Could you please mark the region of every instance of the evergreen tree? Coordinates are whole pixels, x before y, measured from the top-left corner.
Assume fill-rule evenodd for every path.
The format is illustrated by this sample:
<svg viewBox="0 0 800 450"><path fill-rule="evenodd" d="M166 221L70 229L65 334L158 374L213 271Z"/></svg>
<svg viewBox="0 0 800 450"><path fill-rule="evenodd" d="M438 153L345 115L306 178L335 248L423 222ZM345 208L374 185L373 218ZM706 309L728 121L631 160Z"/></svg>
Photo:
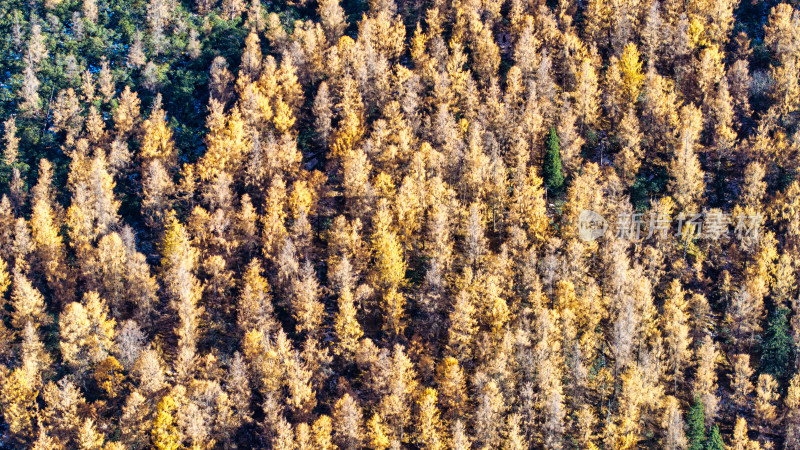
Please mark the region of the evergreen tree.
<svg viewBox="0 0 800 450"><path fill-rule="evenodd" d="M689 443L688 450L703 450L706 439L705 420L704 407L699 398L695 398L694 402L687 416L687 436Z"/></svg>
<svg viewBox="0 0 800 450"><path fill-rule="evenodd" d="M777 379L783 379L789 376L789 367L791 361L793 361L793 344L787 317L789 313L788 309L784 307L779 307L772 314L762 342L761 371L772 375Z"/></svg>
<svg viewBox="0 0 800 450"><path fill-rule="evenodd" d="M725 446L720 434L719 427L715 424L712 429L706 441L704 446L705 450L725 450Z"/></svg>
<svg viewBox="0 0 800 450"><path fill-rule="evenodd" d="M543 172L545 183L550 190L556 193L560 192L564 181L564 177L562 171L562 167L560 151L560 143L554 127L551 127L550 131L545 143L546 148L544 161Z"/></svg>

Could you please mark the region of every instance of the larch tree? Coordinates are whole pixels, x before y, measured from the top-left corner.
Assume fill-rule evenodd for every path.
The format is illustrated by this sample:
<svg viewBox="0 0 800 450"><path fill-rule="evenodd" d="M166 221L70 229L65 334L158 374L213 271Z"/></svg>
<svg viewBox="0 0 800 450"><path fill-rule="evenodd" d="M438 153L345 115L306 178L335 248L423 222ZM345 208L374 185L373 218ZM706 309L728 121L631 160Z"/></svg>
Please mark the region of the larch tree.
<svg viewBox="0 0 800 450"><path fill-rule="evenodd" d="M4 260L0 257L0 297L4 298L3 305L7 304L5 300L5 294L11 284L11 277L7 269L8 269L7 265ZM11 340L13 337L11 330L9 330L4 323L0 328L0 355L4 355L11 350Z"/></svg>
<svg viewBox="0 0 800 450"><path fill-rule="evenodd" d="M10 166L14 165L17 161L19 150L19 143L20 139L16 136L17 130L16 119L15 117L11 117L4 122L4 131L3 138L4 144L3 155L5 163Z"/></svg>
<svg viewBox="0 0 800 450"><path fill-rule="evenodd" d="M339 120L337 129L333 134L333 140L331 146L333 155L340 158L344 158L350 154L356 147L363 135L364 131L364 105L360 94L358 91L355 80L347 76L342 82L342 87L341 100L336 106L339 111Z"/></svg>
<svg viewBox="0 0 800 450"><path fill-rule="evenodd" d="M345 13L340 4L339 0L323 0L318 3L318 13L322 20L321 24L325 32L329 45L335 44L342 35L346 26L346 18Z"/></svg>
<svg viewBox="0 0 800 450"><path fill-rule="evenodd" d="M520 414L511 414L507 417L506 430L506 436L502 447L507 450L522 450L530 447L528 441L523 434L520 425Z"/></svg>
<svg viewBox="0 0 800 450"><path fill-rule="evenodd" d="M375 260L374 283L381 293L383 297L380 303L384 319L384 327L394 336L399 336L404 328L403 317L405 313L405 299L400 289L405 281L406 263L397 234L393 230L389 207L384 201L379 207L376 213L372 244Z"/></svg>
<svg viewBox="0 0 800 450"><path fill-rule="evenodd" d="M25 68L23 82L19 94L22 100L22 103L20 108L26 117L36 116L40 111L42 102L38 92L41 84L34 70L28 62Z"/></svg>
<svg viewBox="0 0 800 450"><path fill-rule="evenodd" d="M105 131L105 124L100 114L94 106L93 104L89 109L89 111L85 125L86 129L86 133L90 142L96 144L101 143L106 140L107 135Z"/></svg>
<svg viewBox="0 0 800 450"><path fill-rule="evenodd" d="M27 377L31 379L34 387L41 387L44 380L51 376L52 372L50 365L54 361L43 342L39 330L35 328L32 322L27 322L21 334L21 339L20 354L22 362L22 367Z"/></svg>
<svg viewBox="0 0 800 450"><path fill-rule="evenodd" d="M449 316L450 326L448 332L448 348L450 355L456 358L462 363L471 358L473 345L477 334L477 320L476 316L477 312L472 295L468 292L462 291L456 295L454 306Z"/></svg>
<svg viewBox="0 0 800 450"><path fill-rule="evenodd" d="M677 392L677 385L681 381L684 368L691 354L688 350L691 343L689 331L687 312L687 304L684 291L678 279L674 279L667 292L667 298L664 305L664 338L668 355L668 361L671 369L674 388Z"/></svg>
<svg viewBox="0 0 800 450"><path fill-rule="evenodd" d="M714 420L718 411L719 399L716 394L717 388L717 368L718 360L720 356L713 341L710 336L706 336L703 340L696 351L696 370L692 388L693 395L698 396L704 407L705 417L710 421Z"/></svg>
<svg viewBox="0 0 800 450"><path fill-rule="evenodd" d="M538 100L540 108L545 119L550 122L554 121L557 109L557 86L552 75L552 60L548 54L547 49L543 47L536 72L535 76L536 80L536 91L539 96Z"/></svg>
<svg viewBox="0 0 800 450"><path fill-rule="evenodd" d="M131 445L143 445L149 441L149 437L150 425L146 419L150 412L151 407L145 403L145 399L138 390L134 390L128 397L122 409L122 415L120 418L121 437L120 442Z"/></svg>
<svg viewBox="0 0 800 450"><path fill-rule="evenodd" d="M23 368L17 368L2 376L2 391L0 391L0 402L3 407L3 417L8 425L10 434L17 440L24 442L33 432L37 407L36 403L38 392L33 384L34 380L27 376Z"/></svg>
<svg viewBox="0 0 800 450"><path fill-rule="evenodd" d="M396 441L390 441L390 438L387 434L386 426L379 413L375 413L367 422L367 437L370 447L379 450L383 450L388 449L393 442L396 443Z"/></svg>
<svg viewBox="0 0 800 450"><path fill-rule="evenodd" d="M484 213L481 209L480 203L476 202L470 204L464 227L465 243L465 255L467 263L476 267L483 262L487 252L487 240L485 236L485 220Z"/></svg>
<svg viewBox="0 0 800 450"><path fill-rule="evenodd" d="M719 83L715 97L710 103L712 104L711 109L716 123L714 126L714 141L713 146L715 151L719 157L728 157L732 152L734 148L737 136L734 129L735 119L734 103L730 95L727 79L723 77Z"/></svg>
<svg viewBox="0 0 800 450"><path fill-rule="evenodd" d="M425 448L439 450L445 448L445 444L440 416L437 405L437 390L430 388L426 388L421 394L417 402L419 410L416 425L417 435L415 439L417 443Z"/></svg>
<svg viewBox="0 0 800 450"><path fill-rule="evenodd" d="M61 340L60 346L65 362L78 373L82 373L91 367L103 361L114 349L115 320L108 318L108 308L104 300L95 292L88 292L81 303L75 302L67 304L59 319Z"/></svg>
<svg viewBox="0 0 800 450"><path fill-rule="evenodd" d="M139 382L139 386L144 393L149 396L155 395L158 391L164 387L166 376L164 367L158 352L154 348L149 348L142 351L141 352L133 368L133 373L135 377Z"/></svg>
<svg viewBox="0 0 800 450"><path fill-rule="evenodd" d="M198 262L199 252L191 244L189 235L186 229L173 215L168 221L161 247L163 276L164 284L170 297L171 303L178 315L178 324L175 328L175 332L178 337L178 345L176 363L176 369L181 377L187 377L193 368L199 334L199 328L200 319L203 313L203 307L198 305L203 288L195 274Z"/></svg>
<svg viewBox="0 0 800 450"><path fill-rule="evenodd" d="M145 255L137 250L136 238L130 226L124 226L119 234L125 248L126 260L126 271L125 278L129 288L124 291L127 302L136 306L136 317L148 324L150 316L153 312L153 307L157 297L158 284L156 280L151 274L151 268L146 259ZM112 232L110 241L114 241Z"/></svg>
<svg viewBox="0 0 800 450"><path fill-rule="evenodd" d="M49 324L51 320L50 316L46 314L44 298L40 292L34 287L26 276L16 271L13 277L13 286L11 296L11 304L12 308L11 317L11 325L16 329L20 330L29 322L38 328L43 325Z"/></svg>
<svg viewBox="0 0 800 450"><path fill-rule="evenodd" d="M600 116L600 89L594 61L590 57L586 57L581 61L578 75L576 89L573 95L575 103L575 109L577 116L580 130L583 131L595 127Z"/></svg>
<svg viewBox="0 0 800 450"><path fill-rule="evenodd" d="M25 274L29 274L31 267L31 261L35 248L28 223L24 218L20 217L15 220L11 219L9 224L13 229L13 240L10 244L10 251L13 261L13 271Z"/></svg>
<svg viewBox="0 0 800 450"><path fill-rule="evenodd" d="M654 65L650 64L646 73L644 89L643 106L644 131L650 133L655 142L659 142L665 145L672 142L674 130L678 127L679 123L677 92L673 82L659 75Z"/></svg>
<svg viewBox="0 0 800 450"><path fill-rule="evenodd" d="M612 420L607 423L605 428L606 442L619 448L634 448L642 438L639 418L642 412L644 397L641 368L637 366L632 366L621 376L623 384L617 411Z"/></svg>
<svg viewBox="0 0 800 450"><path fill-rule="evenodd" d="M146 6L147 22L149 27L149 31L153 44L153 52L158 55L166 51L169 42L165 35L165 29L171 21L172 17L172 4L163 0L149 0Z"/></svg>
<svg viewBox="0 0 800 450"><path fill-rule="evenodd" d="M328 145L332 132L332 120L333 116L332 103L330 96L329 88L327 82L323 81L319 86L314 101L313 111L314 113L314 127L317 134L318 144L324 148ZM339 3L333 0L328 3Z"/></svg>
<svg viewBox="0 0 800 450"><path fill-rule="evenodd" d="M115 82L114 77L107 60L103 58L100 65L100 69L98 76L99 91L103 96L103 102L106 103L110 102L114 96L115 92Z"/></svg>
<svg viewBox="0 0 800 450"><path fill-rule="evenodd" d="M229 382L228 389L228 395L234 410L234 423L240 426L252 422L252 415L250 407L252 399L252 394L247 365L240 353L236 351L228 369L228 378Z"/></svg>
<svg viewBox="0 0 800 450"><path fill-rule="evenodd" d="M36 253L47 282L48 286L63 303L70 300L72 295L66 260L66 250L62 238L59 233L60 224L57 217L58 212L53 206L52 177L52 165L46 160L42 158L39 169L39 179L36 186L33 190L33 208L31 216L31 234L36 247Z"/></svg>
<svg viewBox="0 0 800 450"><path fill-rule="evenodd" d="M467 398L465 377L463 369L459 365L458 360L451 356L445 358L440 364L437 373L438 380L437 383L445 418L450 419L461 416Z"/></svg>
<svg viewBox="0 0 800 450"><path fill-rule="evenodd" d="M247 266L242 278L242 283L239 293L239 298L237 312L237 323L240 331L243 335L252 330L264 330L270 332L275 330L278 326L273 315L273 305L270 286L267 280L263 275L263 269L260 261L254 258Z"/></svg>
<svg viewBox="0 0 800 450"><path fill-rule="evenodd" d="M245 48L242 57L240 67L239 76L254 80L258 78L262 62L261 44L257 33L251 32L247 37L245 41Z"/></svg>
<svg viewBox="0 0 800 450"><path fill-rule="evenodd" d="M338 312L334 320L334 328L338 342L334 352L347 360L354 357L359 345L359 341L362 337L364 333L357 319L357 310L354 302L353 293L348 289L343 289L340 294L338 301Z"/></svg>
<svg viewBox="0 0 800 450"><path fill-rule="evenodd" d="M342 448L349 449L359 448L364 438L363 425L363 414L361 408L353 397L346 393L336 403L333 410L333 421L335 425L334 439Z"/></svg>
<svg viewBox="0 0 800 450"><path fill-rule="evenodd" d="M621 56L618 62L622 78L623 86L626 98L629 104L635 104L638 100L642 87L644 79L644 75L642 72L642 64L639 51L636 45L628 42L625 46Z"/></svg>
<svg viewBox="0 0 800 450"><path fill-rule="evenodd" d="M735 423L731 444L730 448L734 450L740 450L761 449L756 443L755 447L751 446L752 442L748 437L748 427L747 422L742 416L738 416Z"/></svg>
<svg viewBox="0 0 800 450"><path fill-rule="evenodd" d="M701 197L705 186L704 181L704 174L700 166L697 154L699 134L702 128L701 114L697 108L688 105L681 108L681 123L677 141L675 145L675 151L669 165L670 181L669 187L672 197L681 209L691 213L697 206L697 202Z"/></svg>
<svg viewBox="0 0 800 450"><path fill-rule="evenodd" d="M567 174L573 173L582 165L581 148L585 142L576 129L575 123L577 118L575 114L574 109L569 101L564 101L563 103L561 116L557 128L557 135L560 139L562 159Z"/></svg>
<svg viewBox="0 0 800 450"><path fill-rule="evenodd" d="M604 77L603 88L602 104L606 111L609 120L612 126L618 123L622 116L626 105L631 104L627 101L626 94L626 89L621 70L621 65L619 60L616 56L612 56L609 61L609 65Z"/></svg>
<svg viewBox="0 0 800 450"><path fill-rule="evenodd" d="M161 398L157 406L151 429L151 442L154 447L159 450L177 450L181 445L182 438L176 425L176 415L178 411L178 406L174 398L168 394Z"/></svg>
<svg viewBox="0 0 800 450"><path fill-rule="evenodd" d="M643 152L641 148L641 143L643 136L640 131L639 120L633 109L629 108L620 122L618 138L620 146L620 151L618 155L619 161L619 172L620 178L625 182L628 187L632 187L634 183L643 159Z"/></svg>
<svg viewBox="0 0 800 450"><path fill-rule="evenodd" d="M674 450L686 448L687 440L684 431L685 426L678 400L674 397L668 396L666 400L663 419L664 434L663 443L664 448Z"/></svg>
<svg viewBox="0 0 800 450"><path fill-rule="evenodd" d="M391 354L386 350L385 355L386 366L382 367L378 379L379 383L378 390L381 394L378 410L386 421L389 434L393 439L402 439L406 429L411 422L411 415L412 395L417 386L416 373L412 362L407 355L403 346L396 343Z"/></svg>
<svg viewBox="0 0 800 450"><path fill-rule="evenodd" d="M313 441L315 448L323 450L332 450L335 448L332 442L332 422L330 416L325 415L321 415L313 422L312 427Z"/></svg>
<svg viewBox="0 0 800 450"><path fill-rule="evenodd" d="M752 293L753 288L743 286L737 290L728 303L724 319L732 324L731 329L732 335L738 348L741 350L749 349L752 345L756 333L761 331L760 320L761 322L764 312L763 297Z"/></svg>
<svg viewBox="0 0 800 450"><path fill-rule="evenodd" d="M233 95L232 85L234 78L229 69L227 62L223 56L218 56L213 59L209 69L209 93L211 97L222 105L226 105L231 99Z"/></svg>
<svg viewBox="0 0 800 450"><path fill-rule="evenodd" d="M81 420L78 414L78 409L86 406L86 402L81 391L72 380L66 378L55 382L50 382L43 388L42 395L45 405L42 415L44 428L56 439L69 445L75 445L79 437L78 432Z"/></svg>
<svg viewBox="0 0 800 450"><path fill-rule="evenodd" d="M244 157L251 146L250 137L246 132L245 125L239 108L234 108L230 113L215 119L213 109L209 118L210 132L205 136L207 151L197 164L197 174L201 181L207 182L215 180L221 171L227 172L233 176L239 176L244 162Z"/></svg>
<svg viewBox="0 0 800 450"><path fill-rule="evenodd" d="M296 330L300 333L304 333L308 336L316 335L319 331L319 327L323 320L324 306L320 301L319 284L314 269L308 261L301 268L299 274L292 282L292 309L293 315L297 323Z"/></svg>
<svg viewBox="0 0 800 450"><path fill-rule="evenodd" d="M731 385L734 391L733 399L738 408L744 408L747 404L749 395L753 392L753 385L751 381L754 372L750 366L750 356L746 354L739 354L734 356L733 361L733 376L731 381Z"/></svg>
<svg viewBox="0 0 800 450"><path fill-rule="evenodd" d="M539 246L543 244L550 228L547 212L545 194L543 186L543 180L535 169L531 167L525 176L520 176L513 185L513 191L510 201L508 222L512 225L520 224L527 232L528 238L534 245Z"/></svg>
<svg viewBox="0 0 800 450"><path fill-rule="evenodd" d="M312 372L307 361L303 361L296 357L290 358L285 359L285 383L287 386L289 395L286 403L292 413L292 417L298 421L308 420L312 411L316 405L317 401L312 385Z"/></svg>
<svg viewBox="0 0 800 450"><path fill-rule="evenodd" d="M480 390L479 400L474 415L474 426L475 440L481 445L491 447L499 447L501 435L500 436L501 419L505 404L503 397L494 380L487 380L483 386L479 386Z"/></svg>
<svg viewBox="0 0 800 450"><path fill-rule="evenodd" d="M145 335L134 320L126 320L120 326L118 331L115 336L117 350L116 355L120 363L128 370L132 369L139 356L144 349L146 339Z"/></svg>
<svg viewBox="0 0 800 450"><path fill-rule="evenodd" d="M758 381L756 389L755 412L758 419L763 426L768 427L776 423L778 417L776 405L779 398L778 388L779 388L778 382L769 374L759 374Z"/></svg>
<svg viewBox="0 0 800 450"><path fill-rule="evenodd" d="M469 436L467 435L466 428L463 422L457 419L453 424L452 429L452 448L455 450L466 450L472 448L471 440Z"/></svg>
<svg viewBox="0 0 800 450"><path fill-rule="evenodd" d="M147 63L147 58L144 51L143 40L143 34L141 31L137 31L134 36L132 44L129 48L127 58L130 65L137 68L143 67Z"/></svg>
<svg viewBox="0 0 800 450"><path fill-rule="evenodd" d="M141 102L136 92L130 90L130 86L126 85L119 97L119 105L114 111L113 117L116 131L120 137L126 137L139 125L141 118Z"/></svg>

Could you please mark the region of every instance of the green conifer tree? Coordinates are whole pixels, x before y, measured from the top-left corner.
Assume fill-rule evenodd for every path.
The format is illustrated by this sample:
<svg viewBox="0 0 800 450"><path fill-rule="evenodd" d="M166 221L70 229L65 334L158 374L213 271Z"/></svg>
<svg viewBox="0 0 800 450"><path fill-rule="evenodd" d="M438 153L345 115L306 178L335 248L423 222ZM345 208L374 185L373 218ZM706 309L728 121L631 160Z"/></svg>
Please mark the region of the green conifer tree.
<svg viewBox="0 0 800 450"><path fill-rule="evenodd" d="M556 132L555 128L551 127L550 132L545 142L546 150L543 169L544 179L548 189L556 193L560 192L564 181L564 176L562 172L562 167L560 151L560 142Z"/></svg>
<svg viewBox="0 0 800 450"><path fill-rule="evenodd" d="M705 419L704 407L698 396L696 397L687 417L687 436L689 443L688 450L704 450L704 444L706 440Z"/></svg>
<svg viewBox="0 0 800 450"><path fill-rule="evenodd" d="M762 345L761 371L772 375L777 379L785 379L789 373L789 365L793 358L793 352L792 339L790 335L788 321L787 317L789 312L787 308L783 307L779 307L772 314L767 327Z"/></svg>
<svg viewBox="0 0 800 450"><path fill-rule="evenodd" d="M725 446L720 434L719 427L715 424L712 429L705 444L705 450L724 450Z"/></svg>

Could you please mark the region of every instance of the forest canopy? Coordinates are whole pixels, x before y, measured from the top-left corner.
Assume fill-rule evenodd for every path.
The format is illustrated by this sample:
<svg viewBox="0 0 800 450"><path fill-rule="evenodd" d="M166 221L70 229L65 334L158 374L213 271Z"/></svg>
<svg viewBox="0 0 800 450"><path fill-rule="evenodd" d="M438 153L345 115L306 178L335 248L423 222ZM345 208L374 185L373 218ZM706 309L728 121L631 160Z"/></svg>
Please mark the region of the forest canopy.
<svg viewBox="0 0 800 450"><path fill-rule="evenodd" d="M0 0L0 448L71 449L578 449L800 449L800 3L756 0L292 0Z"/></svg>

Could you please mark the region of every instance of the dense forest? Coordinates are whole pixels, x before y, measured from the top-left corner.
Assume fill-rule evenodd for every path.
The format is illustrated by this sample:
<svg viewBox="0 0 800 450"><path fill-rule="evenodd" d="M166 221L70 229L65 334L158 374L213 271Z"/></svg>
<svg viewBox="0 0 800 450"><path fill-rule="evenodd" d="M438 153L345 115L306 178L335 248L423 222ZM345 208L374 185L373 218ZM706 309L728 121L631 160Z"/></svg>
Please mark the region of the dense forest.
<svg viewBox="0 0 800 450"><path fill-rule="evenodd" d="M0 0L0 448L71 449L573 449L800 450L800 3L756 0L76 0Z"/></svg>

